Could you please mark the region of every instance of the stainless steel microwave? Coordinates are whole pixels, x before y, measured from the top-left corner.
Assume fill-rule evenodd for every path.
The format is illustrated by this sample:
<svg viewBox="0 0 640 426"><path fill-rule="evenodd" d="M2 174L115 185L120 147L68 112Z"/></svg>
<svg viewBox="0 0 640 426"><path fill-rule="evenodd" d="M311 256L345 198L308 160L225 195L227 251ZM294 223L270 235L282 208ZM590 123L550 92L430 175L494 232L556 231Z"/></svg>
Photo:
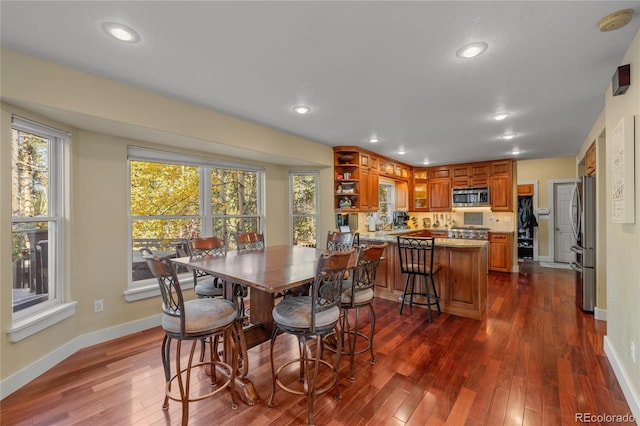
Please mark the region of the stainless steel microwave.
<svg viewBox="0 0 640 426"><path fill-rule="evenodd" d="M475 188L454 188L452 191L452 207L485 207L490 206L490 194L489 187L477 187Z"/></svg>

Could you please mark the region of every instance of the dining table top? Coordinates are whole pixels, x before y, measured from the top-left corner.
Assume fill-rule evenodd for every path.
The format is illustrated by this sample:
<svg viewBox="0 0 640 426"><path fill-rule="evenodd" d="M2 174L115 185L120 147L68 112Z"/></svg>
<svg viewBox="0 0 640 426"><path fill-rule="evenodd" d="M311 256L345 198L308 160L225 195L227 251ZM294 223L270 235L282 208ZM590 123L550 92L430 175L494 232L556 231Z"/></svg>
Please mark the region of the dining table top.
<svg viewBox="0 0 640 426"><path fill-rule="evenodd" d="M243 284L271 293L279 293L286 289L299 286L315 279L316 266L321 253L325 250L315 248L285 245L277 245L254 250L232 251L228 252L226 256L214 256L184 257L171 259L177 264L198 269L219 277L227 281Z"/></svg>

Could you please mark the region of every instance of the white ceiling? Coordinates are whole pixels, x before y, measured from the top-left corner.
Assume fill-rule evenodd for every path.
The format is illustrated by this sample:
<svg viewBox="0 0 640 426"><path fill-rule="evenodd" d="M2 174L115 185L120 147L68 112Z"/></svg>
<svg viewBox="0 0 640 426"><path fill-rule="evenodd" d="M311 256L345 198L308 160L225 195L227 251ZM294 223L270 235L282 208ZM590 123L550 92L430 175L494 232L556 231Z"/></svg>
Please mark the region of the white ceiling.
<svg viewBox="0 0 640 426"><path fill-rule="evenodd" d="M98 1L41 2L1 1L1 45L36 56L331 145L359 145L416 166L427 158L432 165L508 157L514 148L521 150L520 159L576 155L604 106L604 93L640 25L638 15L621 30L603 33L598 30L599 19L620 9L631 8L640 13L639 1L519 1L515 2L433 1L318 1L278 2L264 1L132 2ZM100 29L104 21L117 21L136 29L142 41L135 45L116 42ZM488 51L473 60L456 58L456 49L476 40L488 43ZM313 112L302 117L293 113L291 108L298 104L309 104ZM498 123L488 117L499 110L511 112L512 116ZM508 142L499 137L506 133L516 133L520 136ZM382 140L375 145L366 141L374 134ZM398 155L399 146L405 149L407 155ZM94 125L104 132L104 123Z"/></svg>

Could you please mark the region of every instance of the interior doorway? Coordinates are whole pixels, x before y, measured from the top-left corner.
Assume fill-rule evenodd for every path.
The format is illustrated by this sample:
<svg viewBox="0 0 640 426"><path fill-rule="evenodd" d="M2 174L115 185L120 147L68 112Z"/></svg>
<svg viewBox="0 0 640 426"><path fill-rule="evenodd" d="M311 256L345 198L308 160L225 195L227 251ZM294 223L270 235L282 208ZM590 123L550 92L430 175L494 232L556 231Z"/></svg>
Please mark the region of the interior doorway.
<svg viewBox="0 0 640 426"><path fill-rule="evenodd" d="M553 243L554 251L553 256L554 262L561 263L569 263L574 260L575 255L570 249L576 243L571 224L571 202L575 182L556 182L553 183L554 204L553 225Z"/></svg>

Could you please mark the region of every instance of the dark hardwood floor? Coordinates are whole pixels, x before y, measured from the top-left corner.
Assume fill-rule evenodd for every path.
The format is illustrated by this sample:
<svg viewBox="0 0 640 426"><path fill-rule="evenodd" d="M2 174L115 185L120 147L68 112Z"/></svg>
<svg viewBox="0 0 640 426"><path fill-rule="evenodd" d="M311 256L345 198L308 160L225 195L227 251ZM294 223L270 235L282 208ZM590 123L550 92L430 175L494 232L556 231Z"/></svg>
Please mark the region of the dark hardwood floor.
<svg viewBox="0 0 640 426"><path fill-rule="evenodd" d="M349 383L347 358L342 357L340 387L343 399L335 400L330 393L316 398L316 425L567 425L576 423L576 413L605 414L631 414L603 350L603 337L606 333L606 323L597 320L575 307L573 271L542 268L533 263L522 265L520 274L490 274L486 320L477 321L440 313L430 325L424 308L407 309L400 317L397 303L379 299L374 302L377 315L375 345L377 364L371 365L366 354L357 357L356 383ZM125 425L180 424L180 405L173 401L167 413L162 410L164 382L160 353L163 330L156 328L79 351L40 377L1 401L0 419L3 425ZM268 408L264 402L251 407L240 402L238 410L230 409L230 394L226 392L191 405L190 425L297 425L306 423L306 404L304 398L279 391L276 395L276 408ZM269 343L250 349L251 378L263 400L267 401L270 393ZM276 349L279 362L297 351L294 342L281 335Z"/></svg>

